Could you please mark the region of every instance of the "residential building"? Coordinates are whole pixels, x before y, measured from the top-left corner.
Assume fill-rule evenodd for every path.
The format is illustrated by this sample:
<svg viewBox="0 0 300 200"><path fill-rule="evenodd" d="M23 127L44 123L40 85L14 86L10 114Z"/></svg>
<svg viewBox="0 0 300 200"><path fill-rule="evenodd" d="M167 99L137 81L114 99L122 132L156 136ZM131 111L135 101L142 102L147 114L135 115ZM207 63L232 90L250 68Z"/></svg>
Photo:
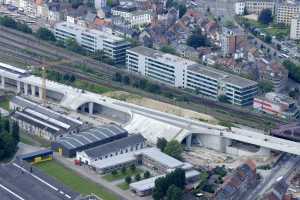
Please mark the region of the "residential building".
<svg viewBox="0 0 300 200"><path fill-rule="evenodd" d="M272 83L274 91L277 92L279 92L285 89L287 85L288 79L288 71L281 63L275 62L270 62L265 59L261 59L256 62L258 73L258 80L264 80L269 81Z"/></svg>
<svg viewBox="0 0 300 200"><path fill-rule="evenodd" d="M30 16L31 16L35 17L37 14L37 6L34 0L19 0L19 8L22 8L24 11L24 13Z"/></svg>
<svg viewBox="0 0 300 200"><path fill-rule="evenodd" d="M69 21L65 21L67 22L62 22L55 24L54 29L55 37L59 40L73 39L77 41L79 45L80 45L85 49L90 52L94 52L98 50L102 50L106 56L112 59L114 63L124 63L126 58L126 49L130 48L130 43L124 39L120 37L113 35L112 33L95 29L90 29L75 23Z"/></svg>
<svg viewBox="0 0 300 200"><path fill-rule="evenodd" d="M300 4L298 3L280 3L276 8L276 23L291 24L291 22L293 18L298 16L300 12Z"/></svg>
<svg viewBox="0 0 300 200"><path fill-rule="evenodd" d="M112 8L111 11L112 15L115 16L119 16L125 18L126 18L130 17L131 13L135 11L137 11L137 9L136 5L132 2L127 2L125 3L124 3L118 6Z"/></svg>
<svg viewBox="0 0 300 200"><path fill-rule="evenodd" d="M221 36L221 47L224 54L225 55L233 55L237 50L242 49L244 48L246 39L246 35L242 32L234 30L230 30L225 28Z"/></svg>
<svg viewBox="0 0 300 200"><path fill-rule="evenodd" d="M298 122L293 122L291 123L286 124L282 125L279 125L274 129L271 130L271 135L277 137L293 141L298 142L300 142L300 123Z"/></svg>
<svg viewBox="0 0 300 200"><path fill-rule="evenodd" d="M257 94L257 83L253 81L231 74L198 64L195 62L183 58L144 47L137 47L127 50L127 69L131 72L137 73L147 77L175 87L186 88L195 90L200 94L211 98L216 99L221 95L225 95L232 104L243 106L252 104L254 96Z"/></svg>
<svg viewBox="0 0 300 200"><path fill-rule="evenodd" d="M133 152L143 148L146 146L145 143L145 139L142 135L138 134L134 134L111 142L82 151L77 152L76 155L76 159L87 165L91 165L92 166L95 161L100 160L105 160L105 159L124 154L128 154L129 152Z"/></svg>
<svg viewBox="0 0 300 200"><path fill-rule="evenodd" d="M186 84L185 87L189 89L195 90L198 94L215 99L221 96L225 96L230 103L241 106L251 105L255 96L257 95L257 82L243 78L239 76L227 73L223 71L218 70L211 67L205 66L198 64L188 66L185 80Z"/></svg>
<svg viewBox="0 0 300 200"><path fill-rule="evenodd" d="M102 9L106 7L107 1L105 0L95 0L94 2L96 10Z"/></svg>
<svg viewBox="0 0 300 200"><path fill-rule="evenodd" d="M290 97L280 94L271 92L264 95L266 96L260 97L255 97L254 99L253 108L259 111L273 115L279 117L287 119L294 119L299 117L299 109L296 101Z"/></svg>
<svg viewBox="0 0 300 200"><path fill-rule="evenodd" d="M253 188L257 185L256 165L254 161L248 160L250 161L247 161L236 169L233 174L229 177L225 177L225 180L221 187L216 191L214 195L213 200L239 200L243 198L243 194L244 196L248 190Z"/></svg>
<svg viewBox="0 0 300 200"><path fill-rule="evenodd" d="M244 15L245 11L246 4L244 3L246 2L236 2L235 5L235 14L238 15Z"/></svg>
<svg viewBox="0 0 300 200"><path fill-rule="evenodd" d="M287 193L288 189L289 186L284 178L274 183L271 188L270 191L265 194L263 199L266 200L284 200L285 194Z"/></svg>
<svg viewBox="0 0 300 200"><path fill-rule="evenodd" d="M81 129L83 125L83 122L69 117L42 106L36 103L19 96L15 96L10 102L10 109L14 110L11 115L11 119L18 122L20 128L24 130L26 133L42 137L48 140L54 141L61 136L71 134L78 133Z"/></svg>
<svg viewBox="0 0 300 200"><path fill-rule="evenodd" d="M185 75L187 66L195 64L195 62L173 55L161 52L157 50L152 49L140 46L127 50L127 67L128 71L137 73L149 78L153 79L172 86L177 87L184 87L185 83Z"/></svg>
<svg viewBox="0 0 300 200"><path fill-rule="evenodd" d="M81 151L101 145L111 142L115 140L123 138L128 136L128 132L124 129L117 125L113 124L107 124L109 125L104 125L89 129L81 132L75 135L72 135L59 138L58 140L53 143L52 142L51 148L55 151L59 152L62 155L66 157L74 157L76 156L76 152Z"/></svg>
<svg viewBox="0 0 300 200"><path fill-rule="evenodd" d="M266 9L270 9L274 14L276 4L276 0L246 0L245 3L245 8L248 13L250 13L259 14L262 10Z"/></svg>
<svg viewBox="0 0 300 200"><path fill-rule="evenodd" d="M297 16L296 16L291 19L290 32L290 39L297 40L299 40L300 38L300 15L299 15Z"/></svg>

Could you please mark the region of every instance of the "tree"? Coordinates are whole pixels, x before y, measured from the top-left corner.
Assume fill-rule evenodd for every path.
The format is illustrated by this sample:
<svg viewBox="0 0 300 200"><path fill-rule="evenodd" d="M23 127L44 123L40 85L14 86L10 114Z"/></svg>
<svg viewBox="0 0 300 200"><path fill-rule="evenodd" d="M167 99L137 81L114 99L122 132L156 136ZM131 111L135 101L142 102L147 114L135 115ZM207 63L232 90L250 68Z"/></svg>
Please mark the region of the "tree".
<svg viewBox="0 0 300 200"><path fill-rule="evenodd" d="M133 173L136 169L136 168L135 164L131 164L133 165L130 165L130 169Z"/></svg>
<svg viewBox="0 0 300 200"><path fill-rule="evenodd" d="M167 181L165 177L161 177L155 180L155 186L153 190L152 196L154 200L162 200L165 195L167 190L169 186L168 187Z"/></svg>
<svg viewBox="0 0 300 200"><path fill-rule="evenodd" d="M300 82L300 66L288 60L284 60L286 61L283 61L283 66L287 69L289 73L289 77L295 81L298 82Z"/></svg>
<svg viewBox="0 0 300 200"><path fill-rule="evenodd" d="M297 88L295 88L289 92L289 96L293 98L293 99L297 99L299 97L300 93L299 89Z"/></svg>
<svg viewBox="0 0 300 200"><path fill-rule="evenodd" d="M265 80L263 80L259 82L258 85L259 91L264 94L269 92L273 91L274 87L273 88L273 83L271 81Z"/></svg>
<svg viewBox="0 0 300 200"><path fill-rule="evenodd" d="M183 196L183 192L182 189L174 185L172 185L168 188L166 196L167 200L181 200Z"/></svg>
<svg viewBox="0 0 300 200"><path fill-rule="evenodd" d="M179 10L179 18L180 18L186 13L187 9L185 5L183 4L179 4L178 8Z"/></svg>
<svg viewBox="0 0 300 200"><path fill-rule="evenodd" d="M10 123L8 119L6 118L5 117L2 121L4 131L9 132L10 132Z"/></svg>
<svg viewBox="0 0 300 200"><path fill-rule="evenodd" d="M162 137L163 138L158 138L157 140L156 147L158 148L163 152L167 144L168 143L166 139Z"/></svg>
<svg viewBox="0 0 300 200"><path fill-rule="evenodd" d="M166 4L166 8L171 8L173 5L174 4L174 0L167 0Z"/></svg>
<svg viewBox="0 0 300 200"><path fill-rule="evenodd" d="M127 170L125 166L123 166L121 170L122 173L125 174Z"/></svg>
<svg viewBox="0 0 300 200"><path fill-rule="evenodd" d="M132 180L131 176L127 176L125 179L125 181L128 185L129 184L133 181Z"/></svg>
<svg viewBox="0 0 300 200"><path fill-rule="evenodd" d="M191 35L188 37L187 41L187 45L195 48L206 46L209 46L209 41L206 35L205 35L200 32L197 31L195 32Z"/></svg>
<svg viewBox="0 0 300 200"><path fill-rule="evenodd" d="M54 41L56 40L54 35L49 29L41 27L42 28L39 28L36 32L36 36L39 38L43 40L50 41Z"/></svg>
<svg viewBox="0 0 300 200"><path fill-rule="evenodd" d="M165 148L164 149L164 153L165 153L177 159L181 159L181 155L183 151L183 148L181 144L176 140L171 140L173 141L168 142Z"/></svg>
<svg viewBox="0 0 300 200"><path fill-rule="evenodd" d="M151 175L149 171L146 171L143 176L144 176L145 179L150 178Z"/></svg>
<svg viewBox="0 0 300 200"><path fill-rule="evenodd" d="M272 17L272 11L269 9L263 9L260 13L258 19L258 20L260 23L268 25L270 23L271 23L273 18Z"/></svg>
<svg viewBox="0 0 300 200"><path fill-rule="evenodd" d="M218 98L219 101L223 103L229 103L229 100L227 96L225 95L219 95Z"/></svg>
<svg viewBox="0 0 300 200"><path fill-rule="evenodd" d="M112 80L117 82L121 82L122 81L122 77L121 73L117 72L116 72L113 77Z"/></svg>
<svg viewBox="0 0 300 200"><path fill-rule="evenodd" d="M117 170L114 170L110 173L114 176L116 176L118 174Z"/></svg>
<svg viewBox="0 0 300 200"><path fill-rule="evenodd" d="M172 46L168 45L164 45L164 46L160 48L160 51L165 52L163 53L176 54L176 48L175 50Z"/></svg>
<svg viewBox="0 0 300 200"><path fill-rule="evenodd" d="M17 122L14 122L13 121L11 130L13 138L16 142L18 142L20 141L19 130L19 126Z"/></svg>
<svg viewBox="0 0 300 200"><path fill-rule="evenodd" d="M265 42L269 44L273 43L272 42L272 37L270 35L266 35L264 39Z"/></svg>
<svg viewBox="0 0 300 200"><path fill-rule="evenodd" d="M70 38L65 41L65 45L67 49L76 53L83 54L85 54L85 50L77 43L75 39Z"/></svg>
<svg viewBox="0 0 300 200"><path fill-rule="evenodd" d="M135 179L136 181L140 181L141 179L141 178L140 174L136 174Z"/></svg>

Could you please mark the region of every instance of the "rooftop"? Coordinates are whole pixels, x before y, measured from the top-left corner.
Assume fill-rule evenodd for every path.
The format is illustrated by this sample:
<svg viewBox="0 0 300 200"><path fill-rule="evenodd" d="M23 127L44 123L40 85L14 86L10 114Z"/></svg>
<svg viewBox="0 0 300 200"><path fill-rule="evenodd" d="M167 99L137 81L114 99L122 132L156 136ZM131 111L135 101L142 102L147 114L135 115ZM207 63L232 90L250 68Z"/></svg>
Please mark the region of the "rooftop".
<svg viewBox="0 0 300 200"><path fill-rule="evenodd" d="M170 64L175 64L179 66L186 66L190 65L195 64L195 62L181 57L166 53L160 51L145 47L141 46L137 46L139 47L135 47L128 50L127 51L133 52L139 54L141 54L148 57L153 58L159 61Z"/></svg>
<svg viewBox="0 0 300 200"><path fill-rule="evenodd" d="M94 143L98 141L104 140L108 138L112 137L126 133L127 135L127 131L120 127L114 124L107 124L109 125L105 125L90 129L81 133L70 136L63 137L58 140L57 143L59 143L69 149L73 149L86 145Z"/></svg>
<svg viewBox="0 0 300 200"><path fill-rule="evenodd" d="M204 76L206 76L215 80L224 82L227 84L229 84L240 88L244 88L253 86L257 85L257 82L251 80L232 74L222 71L215 69L214 68L198 64L193 64L195 65L188 66L188 70L193 72L198 73Z"/></svg>
<svg viewBox="0 0 300 200"><path fill-rule="evenodd" d="M93 157L100 157L108 154L112 152L115 152L130 146L134 146L141 143L145 142L145 138L141 135L139 134L135 134L124 138L119 139L114 141L100 146L85 150L85 152L88 156Z"/></svg>

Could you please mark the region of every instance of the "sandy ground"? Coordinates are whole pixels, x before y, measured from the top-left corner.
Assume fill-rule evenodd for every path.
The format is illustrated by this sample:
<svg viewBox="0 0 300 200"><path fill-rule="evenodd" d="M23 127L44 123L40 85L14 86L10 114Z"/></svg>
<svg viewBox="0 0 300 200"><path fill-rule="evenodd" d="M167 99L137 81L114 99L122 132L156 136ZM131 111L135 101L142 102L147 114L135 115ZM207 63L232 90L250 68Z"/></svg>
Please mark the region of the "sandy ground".
<svg viewBox="0 0 300 200"><path fill-rule="evenodd" d="M219 123L218 122L215 118L211 116L206 114L200 113L190 110L185 109L166 103L143 97L136 95L131 94L127 92L121 91L112 91L114 92L109 92L102 95L104 95L113 98L131 103L160 111L173 114L179 116L188 118L192 119L196 119L200 121L203 121L215 124Z"/></svg>

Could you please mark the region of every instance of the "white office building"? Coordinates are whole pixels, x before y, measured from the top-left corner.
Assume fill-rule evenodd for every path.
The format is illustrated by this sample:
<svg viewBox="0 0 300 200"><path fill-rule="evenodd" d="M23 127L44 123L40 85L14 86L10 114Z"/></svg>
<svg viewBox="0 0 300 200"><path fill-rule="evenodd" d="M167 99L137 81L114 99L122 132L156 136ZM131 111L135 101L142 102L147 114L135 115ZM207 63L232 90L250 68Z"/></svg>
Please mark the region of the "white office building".
<svg viewBox="0 0 300 200"><path fill-rule="evenodd" d="M291 24L292 19L298 16L300 12L300 4L298 3L281 3L283 4L279 4L276 9L276 23Z"/></svg>
<svg viewBox="0 0 300 200"><path fill-rule="evenodd" d="M296 17L292 18L290 28L290 39L297 40L299 40L300 38L300 17L299 15Z"/></svg>
<svg viewBox="0 0 300 200"><path fill-rule="evenodd" d="M116 63L121 63L125 62L126 54L126 49L130 48L130 43L120 37L114 35L108 32L95 29L90 29L70 21L66 21L55 24L54 31L56 39L61 40L65 40L69 38L76 40L78 44L88 51L93 52L99 50L103 50L106 56L112 59Z"/></svg>
<svg viewBox="0 0 300 200"><path fill-rule="evenodd" d="M186 88L196 90L198 94L215 99L222 95L226 96L227 100L231 103L237 105L244 106L252 104L254 96L257 94L257 83L253 81L231 74L209 67L198 64L197 63L180 57L168 54L155 50L144 47L136 47L131 49L127 50L127 69L131 72L137 73L147 77L161 82L175 87Z"/></svg>
<svg viewBox="0 0 300 200"><path fill-rule="evenodd" d="M245 11L245 2L236 2L235 5L235 14L238 15L243 15Z"/></svg>
<svg viewBox="0 0 300 200"><path fill-rule="evenodd" d="M145 47L140 46L127 50L127 67L130 72L134 72L169 85L177 87L184 87L185 83L185 76L186 70L189 65L195 64L195 62L173 55L165 53Z"/></svg>

